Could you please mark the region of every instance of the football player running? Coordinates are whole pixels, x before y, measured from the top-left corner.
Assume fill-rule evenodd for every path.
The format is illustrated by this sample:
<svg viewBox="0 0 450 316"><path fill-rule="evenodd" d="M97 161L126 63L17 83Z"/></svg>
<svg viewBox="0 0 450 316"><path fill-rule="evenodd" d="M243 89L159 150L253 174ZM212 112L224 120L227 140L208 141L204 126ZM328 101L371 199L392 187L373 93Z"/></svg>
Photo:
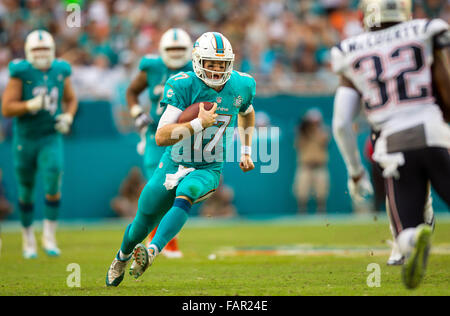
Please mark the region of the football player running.
<svg viewBox="0 0 450 316"><path fill-rule="evenodd" d="M192 54L194 72L183 72L172 77L166 82L162 104L167 107L158 125L155 137L157 145L167 147L153 175L141 193L137 214L132 223L126 228L122 244L106 275L106 286L118 286L123 279L128 261L133 257L130 274L137 279L153 263L157 255L172 238L180 231L187 220L192 204L205 199L212 194L219 184L227 144L232 141L233 133L226 133L226 128L238 125L242 146L241 150L240 167L244 172L252 170L254 165L250 157L254 119L253 100L255 93L255 81L250 75L233 70L234 55L231 44L221 33L207 32L200 36L195 43ZM200 103L198 117L187 123L177 123L180 115L189 105L200 102L214 102L212 109L206 110ZM159 224L158 229L148 249L140 243L154 227Z"/></svg>
<svg viewBox="0 0 450 316"><path fill-rule="evenodd" d="M442 20L411 20L411 0L364 0L362 4L366 33L345 40L331 50L333 70L340 75L341 81L335 95L333 127L335 137L349 173L349 191L354 199L362 198L363 194L371 189L366 171L362 166L351 124L362 107L376 137L373 158L382 170L385 181L390 222L397 247L405 259L402 270L402 278L406 288L416 288L423 278L426 268L432 230L425 222L432 222L432 215L424 213L426 202L430 203L429 194L429 182L446 203L450 206L450 193L448 182L450 175L450 128L444 120L442 111L447 112L450 107L450 76L448 60L450 40L448 24Z"/></svg>
<svg viewBox="0 0 450 316"><path fill-rule="evenodd" d="M191 59L192 42L190 37L186 31L178 28L173 28L166 31L162 36L159 45L160 56L154 55L148 55L143 57L140 62L139 67L140 71L132 81L126 92L127 101L131 116L134 118L136 127L141 135L141 141L138 145L138 152L144 156L144 168L147 179L151 178L163 153L165 148L156 145L155 138L156 129L162 114L165 108L160 102L162 98L164 90L164 85L168 78L180 72L193 71ZM162 253L169 258L180 258L182 254L178 247L177 236L167 244L167 245ZM150 113L146 113L139 104L138 97L147 87L151 103ZM157 227L149 234L149 242L153 238Z"/></svg>
<svg viewBox="0 0 450 316"><path fill-rule="evenodd" d="M15 175L18 182L18 207L22 226L23 246L23 256L28 259L37 257L37 247L33 229L34 190L36 174L38 170L42 173L45 195L45 202L42 243L44 251L50 256L57 256L61 253L56 241L56 231L57 221L60 209L61 191L61 181L63 166L63 142L62 135L69 133L78 106L76 97L70 79L71 67L67 62L55 58L55 45L52 36L44 30L35 30L28 35L25 42L25 51L26 59L13 60L9 65L10 78L2 98L2 114L6 117L14 117L13 148Z"/></svg>

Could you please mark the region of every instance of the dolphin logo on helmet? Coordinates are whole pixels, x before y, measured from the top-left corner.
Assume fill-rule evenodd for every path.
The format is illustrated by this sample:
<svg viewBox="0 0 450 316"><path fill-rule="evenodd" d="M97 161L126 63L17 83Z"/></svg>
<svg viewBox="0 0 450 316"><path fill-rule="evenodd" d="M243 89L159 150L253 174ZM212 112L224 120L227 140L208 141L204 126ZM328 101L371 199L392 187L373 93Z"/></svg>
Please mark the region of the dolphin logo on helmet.
<svg viewBox="0 0 450 316"><path fill-rule="evenodd" d="M194 44L192 55L193 69L198 78L202 80L206 84L211 87L219 87L225 84L230 78L233 66L235 56L230 43L226 37L217 32L208 32L201 35ZM204 60L213 60L224 61L226 62L225 71L222 72L209 70L204 67ZM206 72L222 75L220 79L207 78Z"/></svg>
<svg viewBox="0 0 450 316"><path fill-rule="evenodd" d="M164 33L161 38L159 46L159 51L165 65L172 69L176 69L181 68L187 64L191 60L192 42L190 37L188 33L182 29L178 28L171 28ZM173 50L178 48L181 50Z"/></svg>
<svg viewBox="0 0 450 316"><path fill-rule="evenodd" d="M55 44L53 38L51 34L44 30L35 30L28 35L25 41L25 52L26 60L31 63L33 67L37 69L44 70L49 69L51 65L55 58Z"/></svg>

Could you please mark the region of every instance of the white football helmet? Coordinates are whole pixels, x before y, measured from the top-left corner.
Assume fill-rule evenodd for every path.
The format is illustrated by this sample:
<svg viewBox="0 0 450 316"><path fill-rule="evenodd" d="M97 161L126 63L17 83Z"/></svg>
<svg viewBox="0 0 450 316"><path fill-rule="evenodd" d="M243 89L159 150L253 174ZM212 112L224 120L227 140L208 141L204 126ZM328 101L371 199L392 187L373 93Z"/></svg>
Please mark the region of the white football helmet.
<svg viewBox="0 0 450 316"><path fill-rule="evenodd" d="M196 75L210 87L219 87L225 84L229 79L233 70L234 54L230 42L222 34L215 32L208 32L203 34L195 41L192 53L193 68ZM205 68L203 62L206 60L211 60L226 61L226 67L224 72L212 71ZM206 72L222 75L220 79L209 79Z"/></svg>
<svg viewBox="0 0 450 316"><path fill-rule="evenodd" d="M397 22L403 22L412 19L412 5L411 0L362 0L360 6L364 16L363 24L366 29L378 26L382 23Z"/></svg>
<svg viewBox="0 0 450 316"><path fill-rule="evenodd" d="M43 70L50 68L52 63L55 58L55 44L53 38L51 34L44 30L35 30L28 35L25 42L25 54L26 58L35 68Z"/></svg>
<svg viewBox="0 0 450 316"><path fill-rule="evenodd" d="M181 29L177 28L172 28L167 31L162 35L159 46L159 50L164 63L168 67L172 69L176 69L180 68L184 66L189 62L191 58L192 44L191 38L187 32ZM170 48L182 48L185 50L179 50L171 51Z"/></svg>

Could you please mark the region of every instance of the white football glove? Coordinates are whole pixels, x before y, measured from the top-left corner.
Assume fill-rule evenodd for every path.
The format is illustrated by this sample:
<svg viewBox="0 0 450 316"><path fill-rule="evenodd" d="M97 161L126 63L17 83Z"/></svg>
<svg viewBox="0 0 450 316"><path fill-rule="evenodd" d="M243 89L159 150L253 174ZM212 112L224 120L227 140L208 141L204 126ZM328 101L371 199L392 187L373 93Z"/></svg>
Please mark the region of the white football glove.
<svg viewBox="0 0 450 316"><path fill-rule="evenodd" d="M62 113L64 114L60 114L54 119L56 119L55 130L61 133L62 134L68 134L70 130L71 126L73 122L73 118L72 114L68 113Z"/></svg>
<svg viewBox="0 0 450 316"><path fill-rule="evenodd" d="M141 106L139 105L134 105L130 110L131 115L134 120L134 124L135 126L138 130L140 132L151 123L152 123L152 120L148 114L144 112Z"/></svg>
<svg viewBox="0 0 450 316"><path fill-rule="evenodd" d="M351 197L354 202L359 203L364 201L368 199L374 192L373 187L367 172L365 169L360 179L356 182L351 178L348 179L348 185L349 193Z"/></svg>
<svg viewBox="0 0 450 316"><path fill-rule="evenodd" d="M42 109L48 108L48 107L50 103L50 96L46 95L45 93L42 93L27 101L26 102L26 107L29 112L35 113Z"/></svg>
<svg viewBox="0 0 450 316"><path fill-rule="evenodd" d="M148 129L148 128L146 125L140 132L140 141L137 145L137 151L139 155L143 156L145 152L146 144L146 133Z"/></svg>

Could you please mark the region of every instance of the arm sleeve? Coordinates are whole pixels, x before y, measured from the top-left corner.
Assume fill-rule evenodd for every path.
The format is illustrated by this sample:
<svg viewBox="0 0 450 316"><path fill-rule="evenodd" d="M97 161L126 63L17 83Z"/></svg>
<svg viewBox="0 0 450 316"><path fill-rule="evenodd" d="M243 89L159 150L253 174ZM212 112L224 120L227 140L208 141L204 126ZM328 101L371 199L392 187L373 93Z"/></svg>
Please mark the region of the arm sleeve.
<svg viewBox="0 0 450 316"><path fill-rule="evenodd" d="M174 106L170 105L168 105L160 119L157 129L167 125L176 123L178 119L182 112L183 111Z"/></svg>
<svg viewBox="0 0 450 316"><path fill-rule="evenodd" d="M360 97L358 92L351 88L341 86L337 89L334 101L334 109L332 126L335 139L339 149L342 155L350 177L359 175L363 170L363 168L358 148L355 134L352 128L353 119L357 116L360 110Z"/></svg>

